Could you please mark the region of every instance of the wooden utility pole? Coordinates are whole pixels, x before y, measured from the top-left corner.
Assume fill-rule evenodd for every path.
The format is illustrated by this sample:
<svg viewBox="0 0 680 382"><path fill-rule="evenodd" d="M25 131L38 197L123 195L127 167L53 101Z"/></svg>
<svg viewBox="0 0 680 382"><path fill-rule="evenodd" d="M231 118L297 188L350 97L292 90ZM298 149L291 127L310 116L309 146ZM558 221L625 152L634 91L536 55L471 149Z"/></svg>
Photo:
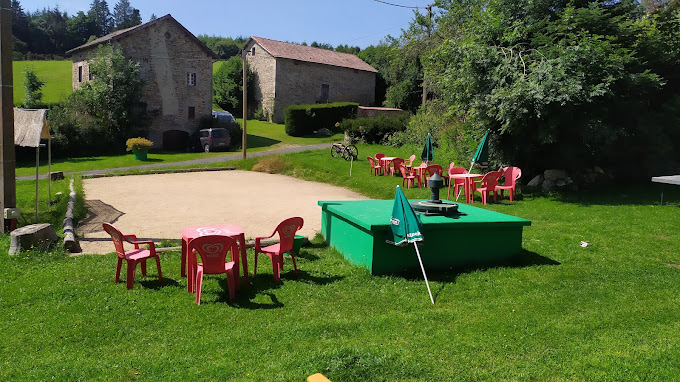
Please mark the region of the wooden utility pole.
<svg viewBox="0 0 680 382"><path fill-rule="evenodd" d="M247 115L247 67L246 58L247 52L244 47L242 51L242 82L243 88L242 92L243 118L242 144L242 159L246 159L247 155L246 153L247 147L247 135L246 131Z"/></svg>
<svg viewBox="0 0 680 382"><path fill-rule="evenodd" d="M11 22L12 17L10 0L0 0L0 103L0 180L2 184L0 188L0 213L4 213L5 208L16 208L15 158L14 133L13 98L12 59L12 31ZM3 224L0 224L0 233L5 233L5 227L8 222L3 219Z"/></svg>
<svg viewBox="0 0 680 382"><path fill-rule="evenodd" d="M427 8L428 15L429 21L427 28L428 44L431 37L431 31L433 15L432 10L432 5L428 5ZM427 84L424 71L423 72L423 81L422 85L423 89L422 98L422 105L425 106L427 99Z"/></svg>

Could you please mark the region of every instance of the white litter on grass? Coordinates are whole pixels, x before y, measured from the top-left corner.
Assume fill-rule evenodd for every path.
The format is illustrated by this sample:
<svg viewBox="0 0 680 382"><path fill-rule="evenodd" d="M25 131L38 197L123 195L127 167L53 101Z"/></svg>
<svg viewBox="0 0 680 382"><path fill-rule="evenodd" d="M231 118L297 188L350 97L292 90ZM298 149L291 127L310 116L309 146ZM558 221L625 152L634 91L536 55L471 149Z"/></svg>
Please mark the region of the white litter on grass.
<svg viewBox="0 0 680 382"><path fill-rule="evenodd" d="M589 246L589 242L585 241L581 241L580 244L580 246L585 248L585 247Z"/></svg>

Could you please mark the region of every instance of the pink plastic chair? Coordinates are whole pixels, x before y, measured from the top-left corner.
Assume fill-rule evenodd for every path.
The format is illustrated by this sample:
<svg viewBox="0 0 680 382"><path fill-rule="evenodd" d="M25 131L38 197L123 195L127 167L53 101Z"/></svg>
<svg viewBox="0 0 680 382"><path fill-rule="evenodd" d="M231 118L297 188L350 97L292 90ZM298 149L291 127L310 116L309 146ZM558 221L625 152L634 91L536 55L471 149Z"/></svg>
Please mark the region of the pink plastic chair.
<svg viewBox="0 0 680 382"><path fill-rule="evenodd" d="M504 191L504 190L508 190L510 202L512 202L514 197L516 193L516 181L520 178L522 174L521 170L517 167L506 167L502 169L505 178L504 185L496 185L496 190L500 190L500 196L502 200Z"/></svg>
<svg viewBox="0 0 680 382"><path fill-rule="evenodd" d="M466 168L460 167L450 167L448 171L448 176L449 182L447 199L451 200L451 186L454 185L454 196L458 196L460 188L465 186L465 179L458 179L453 177L453 175L462 174L467 174L468 172Z"/></svg>
<svg viewBox="0 0 680 382"><path fill-rule="evenodd" d="M442 166L437 164L430 164L432 165L428 165L425 169L425 171L427 174L425 178L425 186L429 188L428 184L427 183L430 177L434 175L436 173L440 176L442 176L443 170Z"/></svg>
<svg viewBox="0 0 680 382"><path fill-rule="evenodd" d="M383 167L379 164L376 163L376 160L369 156L367 156L367 160L368 160L370 164L371 170L372 175L377 176L379 172L381 172L383 171Z"/></svg>
<svg viewBox="0 0 680 382"><path fill-rule="evenodd" d="M384 153L376 153L375 155L375 159L379 161L382 158L386 156Z"/></svg>
<svg viewBox="0 0 680 382"><path fill-rule="evenodd" d="M398 165L398 169L401 174L403 179L402 184L402 186L406 185L407 189L412 188L410 187L414 185L415 180L418 179L418 185L420 188L420 179L416 176L408 172L403 164Z"/></svg>
<svg viewBox="0 0 680 382"><path fill-rule="evenodd" d="M158 277L159 281L162 282L162 275L160 261L155 249L155 243L152 241L138 241L135 235L123 235L119 230L109 223L103 223L103 228L111 237L115 247L118 258L115 281L118 284L123 260L127 261L126 283L127 289L133 289L135 273L137 264L141 262L141 270L143 275L147 275L146 264L146 260L154 257L157 265ZM123 241L134 245L134 249L126 252L124 248ZM141 249L138 245L149 245L149 249Z"/></svg>
<svg viewBox="0 0 680 382"><path fill-rule="evenodd" d="M474 195L475 191L479 191L481 195L483 205L486 205L488 197L493 191L494 201L497 202L497 195L496 188L498 180L502 174L498 171L493 171L495 172L490 172L485 175L484 176L481 181L475 182L472 184L471 197L470 203L472 204L474 201Z"/></svg>
<svg viewBox="0 0 680 382"><path fill-rule="evenodd" d="M410 171L412 167L413 163L414 159L415 161L416 155L414 154L410 156L408 160L404 162L405 167Z"/></svg>
<svg viewBox="0 0 680 382"><path fill-rule="evenodd" d="M404 159L400 158L395 158L395 159L391 161L390 171L390 175L393 176L395 172L399 173L398 166L403 165L404 161Z"/></svg>
<svg viewBox="0 0 680 382"><path fill-rule="evenodd" d="M236 282L236 262L232 261L226 261L226 255L230 252L232 256L239 256L238 246L236 240L226 236L218 235L206 235L194 239L190 242L188 247L189 261L196 262L196 253L200 256L201 262L192 267L196 271L195 278L195 288L191 291L196 293L196 303L200 305L203 276L205 274L226 274L230 301L234 300L237 287Z"/></svg>
<svg viewBox="0 0 680 382"><path fill-rule="evenodd" d="M301 229L304 223L303 218L299 217L292 217L281 222L270 236L266 237L255 237L255 244L254 267L253 275L256 276L257 268L258 254L263 253L271 259L274 277L275 281L280 281L280 272L283 267L283 253L290 253L296 274L297 270L293 248L294 238L296 232ZM279 243L262 248L261 245L261 240L273 237L277 232L279 236Z"/></svg>

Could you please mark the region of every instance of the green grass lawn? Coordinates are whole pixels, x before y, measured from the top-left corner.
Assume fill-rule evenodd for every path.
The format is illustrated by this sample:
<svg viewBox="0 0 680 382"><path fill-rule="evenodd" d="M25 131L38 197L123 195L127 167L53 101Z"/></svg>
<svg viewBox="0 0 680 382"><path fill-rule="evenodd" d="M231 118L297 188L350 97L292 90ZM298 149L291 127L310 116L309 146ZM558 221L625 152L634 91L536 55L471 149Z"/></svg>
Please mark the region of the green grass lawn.
<svg viewBox="0 0 680 382"><path fill-rule="evenodd" d="M24 102L25 92L23 83L25 68L32 68L37 75L46 85L42 88L43 96L42 101L49 104L61 102L66 96L72 92L72 62L69 60L61 61L13 61L14 104L19 105Z"/></svg>
<svg viewBox="0 0 680 382"><path fill-rule="evenodd" d="M317 239L298 256L299 275L292 272L291 260L287 260L280 284L274 283L267 257L261 258L257 276L237 294L237 301L229 303L225 279L207 275L200 307L186 291L186 279L179 277L180 257L176 251L161 255L165 282L159 285L153 265L145 277L138 272L134 290L126 291L124 283L114 284L115 255L67 257L60 252L28 252L16 257L0 256L0 379L5 380L176 380L299 381L319 371L334 381L383 381L613 380L675 380L680 373L680 338L674 334L678 328L680 282L680 237L677 233L680 191L667 187L664 198L673 204L659 206L659 188L649 185L541 196L525 192L513 203L490 204L484 208L532 220L532 226L524 229L522 256L510 263L428 272L436 304L431 306L420 272L402 276L370 276L366 270L348 264L340 254ZM370 176L366 160L354 162L351 178L347 161L333 158L325 150L290 154L273 159L285 163L285 174L342 185L376 198L391 199L400 178ZM426 197L428 190L410 189L409 198ZM381 146L359 146L360 157ZM248 168L258 160L238 161L238 167ZM455 256L457 238L452 236L450 251ZM3 236L0 244L6 253L9 237ZM384 146L382 152L407 156ZM252 274L252 252L249 259Z"/></svg>
<svg viewBox="0 0 680 382"><path fill-rule="evenodd" d="M86 157L59 159L54 159L52 163L52 171L77 172L101 169L146 165L156 163L163 163L176 162L211 157L223 156L228 154L241 152L240 148L233 147L230 152L192 153L179 152L151 151L146 161L136 161L131 153L122 155L112 156ZM342 134L336 134L330 137L313 136L309 137L291 137L285 134L285 125L253 120L246 123L248 152L252 153L289 146L308 145L333 142L342 140ZM29 176L35 174L35 160L17 162L16 176ZM46 149L41 153L40 174L48 173ZM225 166L224 162L212 166ZM239 123L243 122L239 119Z"/></svg>

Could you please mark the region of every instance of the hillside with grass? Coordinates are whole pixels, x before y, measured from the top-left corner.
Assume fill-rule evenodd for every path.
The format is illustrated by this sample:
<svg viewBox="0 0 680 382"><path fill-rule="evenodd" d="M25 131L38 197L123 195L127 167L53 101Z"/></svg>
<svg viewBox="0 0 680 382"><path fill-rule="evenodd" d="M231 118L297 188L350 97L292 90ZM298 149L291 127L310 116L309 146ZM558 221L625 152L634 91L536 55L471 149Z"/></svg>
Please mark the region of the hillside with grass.
<svg viewBox="0 0 680 382"><path fill-rule="evenodd" d="M31 68L36 74L45 84L42 89L43 95L42 102L49 104L61 102L72 90L71 75L72 62L67 59L62 61L13 61L14 105L19 107L24 101L25 92L24 89L24 75L26 68Z"/></svg>

